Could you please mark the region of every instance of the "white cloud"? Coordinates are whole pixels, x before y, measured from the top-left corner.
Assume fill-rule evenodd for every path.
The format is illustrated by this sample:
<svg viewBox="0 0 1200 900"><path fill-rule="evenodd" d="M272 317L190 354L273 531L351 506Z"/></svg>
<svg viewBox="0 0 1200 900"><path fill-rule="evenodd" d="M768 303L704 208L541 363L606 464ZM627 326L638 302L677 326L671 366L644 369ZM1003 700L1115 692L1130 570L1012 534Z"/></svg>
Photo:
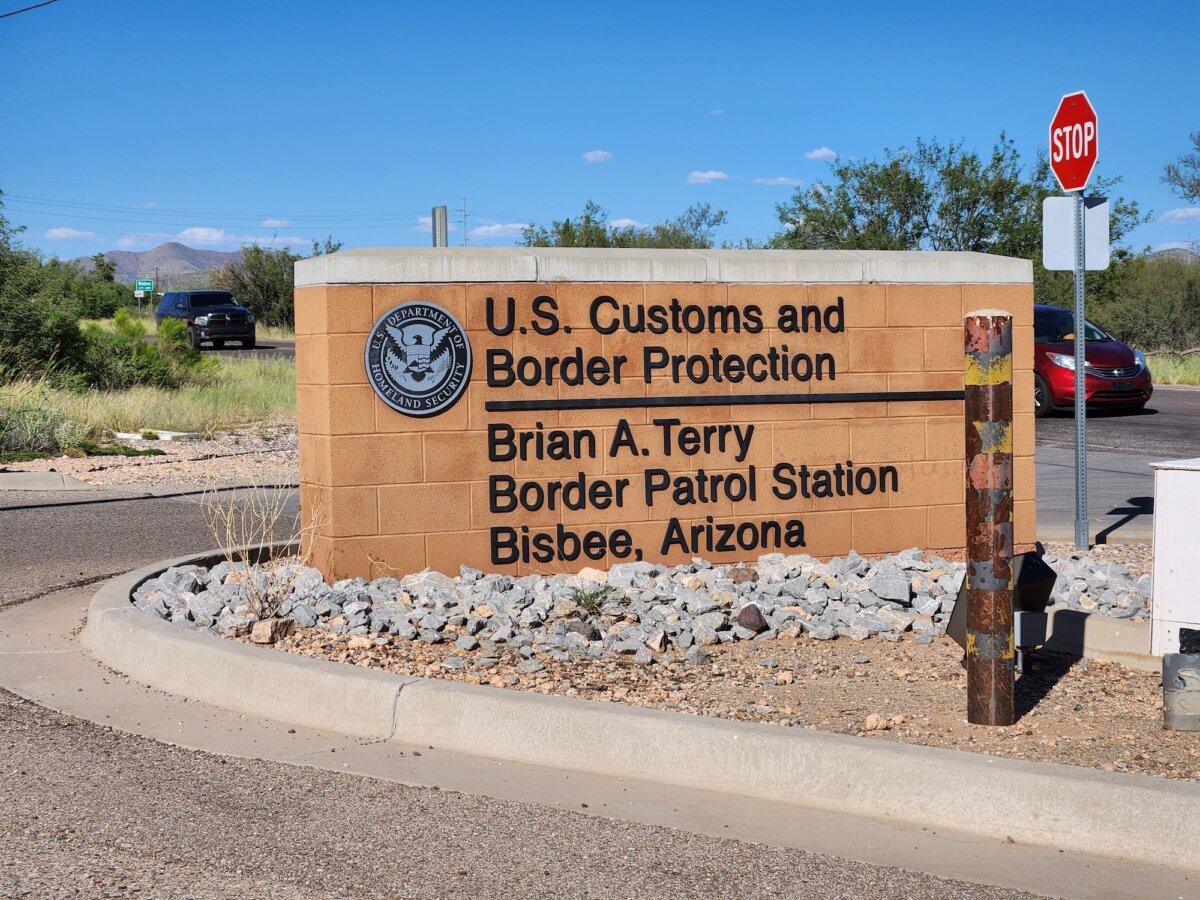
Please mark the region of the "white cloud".
<svg viewBox="0 0 1200 900"><path fill-rule="evenodd" d="M262 227L267 228L288 227L292 224L291 221L285 218L266 218L261 223Z"/></svg>
<svg viewBox="0 0 1200 900"><path fill-rule="evenodd" d="M1187 207L1168 210L1162 215L1161 221L1171 223L1179 224L1200 222L1200 207Z"/></svg>
<svg viewBox="0 0 1200 900"><path fill-rule="evenodd" d="M694 170L689 175L687 179L687 184L705 184L717 181L728 180L730 177L726 172L715 170L698 171Z"/></svg>
<svg viewBox="0 0 1200 900"><path fill-rule="evenodd" d="M614 157L611 152L604 150L592 150L584 153L582 157L586 163L591 164L605 163L611 161Z"/></svg>
<svg viewBox="0 0 1200 900"><path fill-rule="evenodd" d="M627 227L641 228L646 227L646 223L640 221L632 218L618 218L610 222L610 226L618 228L629 228Z"/></svg>
<svg viewBox="0 0 1200 900"><path fill-rule="evenodd" d="M722 116L726 114L726 110L722 108L717 108L715 109L711 109L708 111L709 115L718 116Z"/></svg>
<svg viewBox="0 0 1200 900"><path fill-rule="evenodd" d="M123 236L117 241L116 248L123 250L137 250L146 249L160 243L169 236L165 235L135 234L128 234Z"/></svg>
<svg viewBox="0 0 1200 900"><path fill-rule="evenodd" d="M832 149L826 146L821 146L805 153L804 155L808 160L823 161L832 161L838 157L838 153Z"/></svg>
<svg viewBox="0 0 1200 900"><path fill-rule="evenodd" d="M205 226L195 226L183 230L172 236L161 236L187 243L187 242L217 246L239 247L246 244L255 243L263 246L288 247L308 247L311 243L311 239L299 236L282 236L240 235L229 232L222 228Z"/></svg>
<svg viewBox="0 0 1200 900"><path fill-rule="evenodd" d="M98 234L92 231L81 230L70 227L63 226L48 229L44 234L44 237L51 240L88 240L98 238Z"/></svg>
<svg viewBox="0 0 1200 900"><path fill-rule="evenodd" d="M417 224L410 226L413 231L424 231L428 232L432 227L433 220L431 216L422 215L417 217ZM452 221L447 221L447 230L451 232L457 230L457 225Z"/></svg>
<svg viewBox="0 0 1200 900"><path fill-rule="evenodd" d="M209 243L226 243L235 239L223 229L205 226L197 226L185 229L176 235L177 239Z"/></svg>
<svg viewBox="0 0 1200 900"><path fill-rule="evenodd" d="M801 179L780 176L772 178L758 178L752 179L752 183L759 185L770 186L798 186L804 183Z"/></svg>
<svg viewBox="0 0 1200 900"><path fill-rule="evenodd" d="M493 223L476 227L470 231L470 236L480 238L511 238L520 236L523 230L528 227L527 223Z"/></svg>

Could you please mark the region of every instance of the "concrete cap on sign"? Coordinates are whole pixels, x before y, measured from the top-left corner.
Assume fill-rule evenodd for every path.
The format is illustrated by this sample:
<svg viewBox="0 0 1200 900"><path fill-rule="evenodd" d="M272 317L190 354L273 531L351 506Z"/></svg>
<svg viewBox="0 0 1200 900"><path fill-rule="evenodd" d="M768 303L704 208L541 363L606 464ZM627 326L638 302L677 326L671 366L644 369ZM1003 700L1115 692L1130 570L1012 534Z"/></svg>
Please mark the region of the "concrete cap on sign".
<svg viewBox="0 0 1200 900"><path fill-rule="evenodd" d="M576 281L587 282L849 283L1032 283L1032 261L974 252L791 250L663 250L564 248L362 248L299 260L295 265L295 286L365 283L512 282Z"/></svg>

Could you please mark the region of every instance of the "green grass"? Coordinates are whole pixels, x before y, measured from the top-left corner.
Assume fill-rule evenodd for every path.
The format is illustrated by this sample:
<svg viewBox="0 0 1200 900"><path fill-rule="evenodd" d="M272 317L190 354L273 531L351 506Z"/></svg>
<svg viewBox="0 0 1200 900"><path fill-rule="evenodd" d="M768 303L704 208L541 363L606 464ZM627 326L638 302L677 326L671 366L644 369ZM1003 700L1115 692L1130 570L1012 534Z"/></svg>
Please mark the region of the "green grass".
<svg viewBox="0 0 1200 900"><path fill-rule="evenodd" d="M1184 356L1173 354L1157 354L1147 357L1154 384L1183 385L1200 385L1200 354L1192 354Z"/></svg>
<svg viewBox="0 0 1200 900"><path fill-rule="evenodd" d="M142 432L149 430L195 432L207 436L251 423L283 421L295 417L295 368L292 360L256 359L221 359L214 376L203 383L188 385L178 389L143 387L108 392L95 390L74 392L21 382L0 386L0 408L15 396L28 396L36 390L41 405L57 420L74 423L82 434L96 435L105 431Z"/></svg>
<svg viewBox="0 0 1200 900"><path fill-rule="evenodd" d="M256 327L256 339L261 340L278 340L295 341L295 336L294 326L275 326L258 323ZM104 319L81 319L79 323L81 328L89 324L95 324L102 330L109 332L116 331L113 318ZM143 307L143 313L138 317L136 309L131 309L135 317L147 325L149 332L153 333L155 329L153 313L153 307Z"/></svg>

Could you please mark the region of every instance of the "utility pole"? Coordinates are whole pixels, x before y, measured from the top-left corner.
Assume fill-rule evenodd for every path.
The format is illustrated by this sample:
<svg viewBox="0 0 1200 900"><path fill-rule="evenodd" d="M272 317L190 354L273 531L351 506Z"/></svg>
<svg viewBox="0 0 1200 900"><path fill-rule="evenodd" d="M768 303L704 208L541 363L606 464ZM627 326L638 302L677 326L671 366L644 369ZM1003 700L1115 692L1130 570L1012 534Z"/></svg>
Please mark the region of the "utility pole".
<svg viewBox="0 0 1200 900"><path fill-rule="evenodd" d="M467 199L466 197L462 197L462 214L463 236L462 245L467 246L469 242L468 227L467 222L468 222Z"/></svg>

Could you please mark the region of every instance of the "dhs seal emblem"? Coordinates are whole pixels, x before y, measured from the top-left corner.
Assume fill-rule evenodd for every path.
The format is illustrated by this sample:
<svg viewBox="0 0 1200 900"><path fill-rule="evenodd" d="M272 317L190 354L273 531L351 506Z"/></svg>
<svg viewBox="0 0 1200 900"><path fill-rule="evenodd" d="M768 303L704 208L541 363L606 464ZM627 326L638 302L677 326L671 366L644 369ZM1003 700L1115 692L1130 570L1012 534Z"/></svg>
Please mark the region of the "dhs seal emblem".
<svg viewBox="0 0 1200 900"><path fill-rule="evenodd" d="M365 351L365 367L373 389L388 406L405 415L416 417L434 416L450 408L459 398L468 384L472 365L471 349L465 330L449 312L437 305L422 301L403 303L385 313L376 323L369 334Z"/></svg>

